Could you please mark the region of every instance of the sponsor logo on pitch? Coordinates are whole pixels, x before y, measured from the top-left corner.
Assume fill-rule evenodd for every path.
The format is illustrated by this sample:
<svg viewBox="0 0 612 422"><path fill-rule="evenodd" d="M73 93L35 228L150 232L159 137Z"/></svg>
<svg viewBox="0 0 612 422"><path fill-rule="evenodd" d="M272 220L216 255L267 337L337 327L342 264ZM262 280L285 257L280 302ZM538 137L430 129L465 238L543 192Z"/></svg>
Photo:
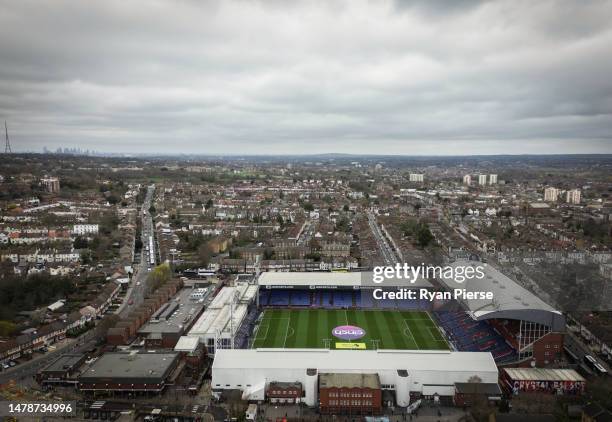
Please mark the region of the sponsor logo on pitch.
<svg viewBox="0 0 612 422"><path fill-rule="evenodd" d="M350 325L339 326L335 327L332 331L332 335L338 338L345 340L355 340L361 338L365 336L366 332L365 330L359 327Z"/></svg>

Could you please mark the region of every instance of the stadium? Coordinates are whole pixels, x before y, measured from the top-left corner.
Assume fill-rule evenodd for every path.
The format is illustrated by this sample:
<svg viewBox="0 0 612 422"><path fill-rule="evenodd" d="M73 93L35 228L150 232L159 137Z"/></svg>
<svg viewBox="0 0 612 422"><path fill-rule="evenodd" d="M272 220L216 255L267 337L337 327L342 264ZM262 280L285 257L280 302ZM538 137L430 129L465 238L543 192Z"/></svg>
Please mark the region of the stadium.
<svg viewBox="0 0 612 422"><path fill-rule="evenodd" d="M316 405L322 393L310 374L341 373L375 374L383 390L391 390L396 405L405 406L416 398L436 396L451 399L455 393L455 386L475 376L485 383L497 385L498 366L544 366L561 357L565 323L563 315L509 278L490 266L485 266L483 280L473 279L462 283L460 287L468 292L493 291L493 299L429 300L418 299L408 300L374 299L371 278L371 273L277 272L262 273L256 280L257 291L252 305L239 314L242 320L227 319L219 324L234 327L235 340L218 343L213 364L213 391L220 395L224 390L240 389L244 399L263 400L271 396L270 385L276 383L299 383L304 389L303 399L310 405ZM454 280L434 280L420 279L408 286L399 282L386 283L384 288L390 291L405 288L450 291L458 287ZM450 265L482 265L474 261L457 261ZM230 310L223 315L237 314ZM239 343L242 347L228 347Z"/></svg>

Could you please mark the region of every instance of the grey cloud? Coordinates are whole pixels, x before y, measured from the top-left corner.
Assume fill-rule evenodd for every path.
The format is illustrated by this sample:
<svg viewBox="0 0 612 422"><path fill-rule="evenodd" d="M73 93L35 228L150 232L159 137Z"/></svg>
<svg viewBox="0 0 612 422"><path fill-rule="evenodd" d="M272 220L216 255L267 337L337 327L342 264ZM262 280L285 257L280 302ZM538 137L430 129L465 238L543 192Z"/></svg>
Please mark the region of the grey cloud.
<svg viewBox="0 0 612 422"><path fill-rule="evenodd" d="M89 3L61 0L52 2L0 1L0 116L9 120L16 149L24 150L68 146L130 152L269 153L339 152L438 153L612 152L612 25L612 1L563 2L389 1L278 2L110 1Z"/></svg>

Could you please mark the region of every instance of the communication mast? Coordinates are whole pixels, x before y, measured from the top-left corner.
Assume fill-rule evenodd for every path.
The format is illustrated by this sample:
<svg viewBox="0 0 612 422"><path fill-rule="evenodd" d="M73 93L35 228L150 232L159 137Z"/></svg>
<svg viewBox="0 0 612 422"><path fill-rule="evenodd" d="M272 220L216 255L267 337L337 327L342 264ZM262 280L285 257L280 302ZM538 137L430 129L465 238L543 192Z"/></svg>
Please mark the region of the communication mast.
<svg viewBox="0 0 612 422"><path fill-rule="evenodd" d="M5 154L12 153L10 142L8 134L7 124L5 120L5 140L6 138L5 145Z"/></svg>

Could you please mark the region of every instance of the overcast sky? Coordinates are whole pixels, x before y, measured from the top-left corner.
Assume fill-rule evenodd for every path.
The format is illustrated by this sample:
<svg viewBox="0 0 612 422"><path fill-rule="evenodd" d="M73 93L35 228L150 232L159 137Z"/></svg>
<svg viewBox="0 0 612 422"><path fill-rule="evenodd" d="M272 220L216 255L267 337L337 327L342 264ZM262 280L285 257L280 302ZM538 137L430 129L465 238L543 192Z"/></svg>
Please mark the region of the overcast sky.
<svg viewBox="0 0 612 422"><path fill-rule="evenodd" d="M14 151L54 149L59 146L120 152L267 154L331 152L424 155L428 154L612 153L612 1L499 1L482 3L468 0L428 1L233 1L124 1L0 0L0 117L7 120Z"/></svg>

